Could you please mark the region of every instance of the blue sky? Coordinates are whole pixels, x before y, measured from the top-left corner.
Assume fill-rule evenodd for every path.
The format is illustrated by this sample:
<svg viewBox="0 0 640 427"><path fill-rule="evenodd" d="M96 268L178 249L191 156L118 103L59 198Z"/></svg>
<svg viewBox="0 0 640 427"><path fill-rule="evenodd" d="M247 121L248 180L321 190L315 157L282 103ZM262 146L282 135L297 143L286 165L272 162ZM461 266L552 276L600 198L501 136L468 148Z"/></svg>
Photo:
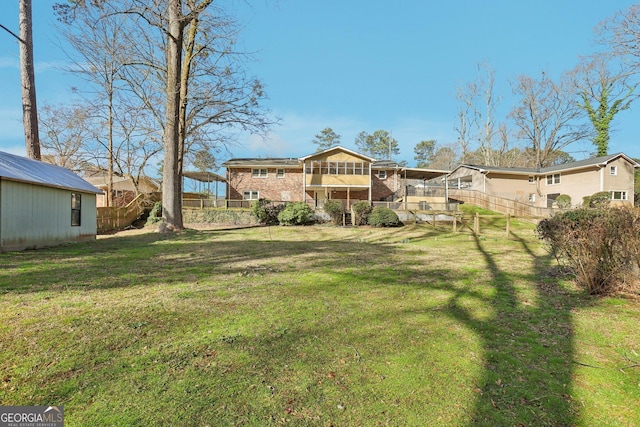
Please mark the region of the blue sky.
<svg viewBox="0 0 640 427"><path fill-rule="evenodd" d="M413 147L423 139L436 139L440 145L456 142L454 128L458 103L455 98L456 89L476 79L478 62L487 62L496 72L496 95L503 97L499 105L507 112L514 103L510 84L520 73L536 77L543 71L555 76L574 67L579 57L594 52L593 27L601 21L634 3L630 1L610 0L555 1L471 0L447 1L402 0L394 2L355 0L258 0L250 8L241 0L232 0L233 12L244 26L240 41L247 51L255 51L257 61L250 64L250 72L265 82L269 99L266 105L283 120L264 141L257 136L243 135L232 150L232 157L300 157L316 151L312 139L326 126L341 135L341 145L353 149L356 134L381 129L388 130L399 143L400 155L397 160L406 160L413 166ZM72 80L59 70L65 56L57 45L52 8L53 0L33 0L36 77L39 104L55 104L69 99ZM0 31L0 150L24 154L17 41L8 34ZM639 101L633 108L620 114L614 123L610 152L621 151L639 158L640 105ZM0 3L0 23L18 32L18 0L5 0ZM577 160L587 157L593 146L587 142L567 148Z"/></svg>

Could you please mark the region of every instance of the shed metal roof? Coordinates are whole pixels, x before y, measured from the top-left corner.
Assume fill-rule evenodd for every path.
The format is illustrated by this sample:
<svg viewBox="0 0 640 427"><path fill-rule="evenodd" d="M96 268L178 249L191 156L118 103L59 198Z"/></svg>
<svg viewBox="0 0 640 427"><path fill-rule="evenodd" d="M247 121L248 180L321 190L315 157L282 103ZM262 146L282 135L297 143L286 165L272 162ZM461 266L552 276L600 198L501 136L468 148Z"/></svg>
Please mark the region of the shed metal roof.
<svg viewBox="0 0 640 427"><path fill-rule="evenodd" d="M48 163L42 162L0 151L0 179L4 179L21 182L41 185L44 186L78 191L87 193L102 194L102 190L95 187L68 169Z"/></svg>

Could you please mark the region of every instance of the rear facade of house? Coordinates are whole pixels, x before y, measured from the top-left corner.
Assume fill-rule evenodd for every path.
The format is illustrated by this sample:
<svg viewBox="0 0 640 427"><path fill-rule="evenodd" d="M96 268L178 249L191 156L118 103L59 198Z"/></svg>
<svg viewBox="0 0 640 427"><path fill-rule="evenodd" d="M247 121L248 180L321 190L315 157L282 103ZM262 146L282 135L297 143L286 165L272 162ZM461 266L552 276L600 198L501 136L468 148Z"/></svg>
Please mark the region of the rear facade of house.
<svg viewBox="0 0 640 427"><path fill-rule="evenodd" d="M401 186L401 167L396 163L388 161L379 162L368 156L340 147L335 147L328 150L301 158L236 159L232 159L223 164L227 170L227 200L249 200L266 199L285 202L305 202L314 207L322 207L325 200L341 200L347 207L358 201L374 201L393 200Z"/></svg>
<svg viewBox="0 0 640 427"><path fill-rule="evenodd" d="M52 246L66 242L91 240L96 238L97 231L96 212L96 195L103 193L72 172L64 168L6 153L0 152L0 251L4 252Z"/></svg>

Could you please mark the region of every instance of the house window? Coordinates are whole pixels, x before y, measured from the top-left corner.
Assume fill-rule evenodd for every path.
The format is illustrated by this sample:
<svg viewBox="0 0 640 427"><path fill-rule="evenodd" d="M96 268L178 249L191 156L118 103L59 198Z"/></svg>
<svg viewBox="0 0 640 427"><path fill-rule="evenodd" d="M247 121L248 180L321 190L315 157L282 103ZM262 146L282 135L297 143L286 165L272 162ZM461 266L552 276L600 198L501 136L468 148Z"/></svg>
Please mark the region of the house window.
<svg viewBox="0 0 640 427"><path fill-rule="evenodd" d="M528 197L529 202L534 203L536 199L535 194L536 193L529 193L529 199Z"/></svg>
<svg viewBox="0 0 640 427"><path fill-rule="evenodd" d="M252 177L257 178L266 178L268 173L267 174L267 169L252 169Z"/></svg>
<svg viewBox="0 0 640 427"><path fill-rule="evenodd" d="M258 200L259 198L259 193L258 191L250 190L248 191L244 191L243 194L243 199L246 200Z"/></svg>
<svg viewBox="0 0 640 427"><path fill-rule="evenodd" d="M276 177L279 178L284 178L285 176L285 170L283 169L277 169L276 172Z"/></svg>
<svg viewBox="0 0 640 427"><path fill-rule="evenodd" d="M610 175L617 175L617 167L615 166L610 166Z"/></svg>
<svg viewBox="0 0 640 427"><path fill-rule="evenodd" d="M554 174L552 175L547 175L546 177L547 185L553 185L560 184L560 174Z"/></svg>
<svg viewBox="0 0 640 427"><path fill-rule="evenodd" d="M378 171L378 178L381 179L386 179L387 177L387 171L385 170L382 170Z"/></svg>
<svg viewBox="0 0 640 427"><path fill-rule="evenodd" d="M535 181L534 176L529 176L528 178L528 182L531 184L535 183Z"/></svg>
<svg viewBox="0 0 640 427"><path fill-rule="evenodd" d="M71 226L81 226L81 194L77 193L71 193Z"/></svg>
<svg viewBox="0 0 640 427"><path fill-rule="evenodd" d="M614 200L628 200L627 193L627 191L611 191L611 199Z"/></svg>

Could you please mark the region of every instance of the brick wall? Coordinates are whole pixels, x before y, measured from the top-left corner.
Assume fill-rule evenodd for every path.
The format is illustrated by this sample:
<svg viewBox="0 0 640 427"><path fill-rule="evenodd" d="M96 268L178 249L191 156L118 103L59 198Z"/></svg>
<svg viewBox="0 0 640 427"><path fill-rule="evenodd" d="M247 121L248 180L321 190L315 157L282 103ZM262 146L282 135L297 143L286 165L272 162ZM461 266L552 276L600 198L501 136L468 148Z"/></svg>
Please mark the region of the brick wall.
<svg viewBox="0 0 640 427"><path fill-rule="evenodd" d="M378 172L376 169L372 174L372 201L379 201L384 200L388 197L392 195L395 191L394 187L396 183L400 184L400 177L398 176L394 177L395 170L387 170L387 177L383 179L378 178Z"/></svg>
<svg viewBox="0 0 640 427"><path fill-rule="evenodd" d="M302 170L294 169L285 169L284 177L280 178L276 176L277 168L267 168L267 177L252 177L252 168L234 168L229 170L229 198L233 200L242 200L244 191L258 191L259 198L263 198L275 201L303 201L303 181Z"/></svg>

